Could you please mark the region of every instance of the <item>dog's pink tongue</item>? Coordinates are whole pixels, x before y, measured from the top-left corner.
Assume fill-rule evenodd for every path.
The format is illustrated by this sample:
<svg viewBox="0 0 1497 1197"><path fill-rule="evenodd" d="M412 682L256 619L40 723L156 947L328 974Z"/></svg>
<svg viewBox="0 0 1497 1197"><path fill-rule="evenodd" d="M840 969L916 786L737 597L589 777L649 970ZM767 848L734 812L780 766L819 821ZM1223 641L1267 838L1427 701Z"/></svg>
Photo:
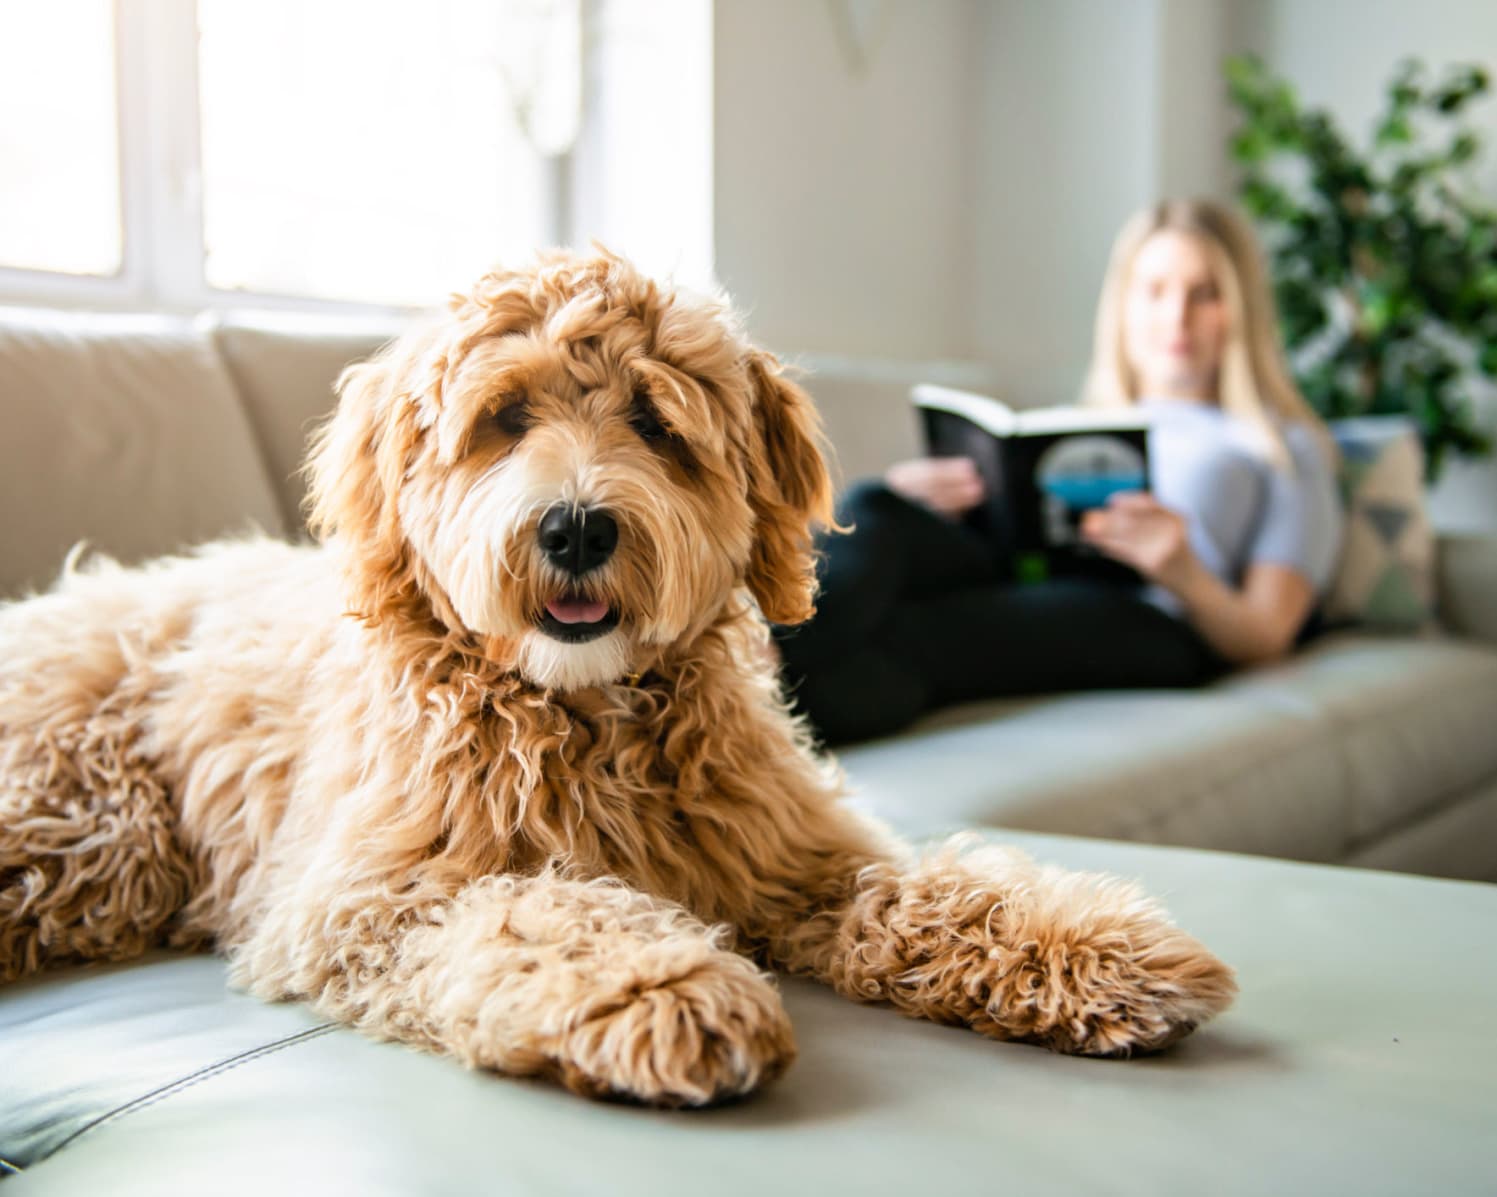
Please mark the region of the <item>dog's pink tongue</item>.
<svg viewBox="0 0 1497 1197"><path fill-rule="evenodd" d="M608 606L605 602L574 599L553 599L546 604L546 610L558 621L565 624L594 623L604 618L608 612Z"/></svg>

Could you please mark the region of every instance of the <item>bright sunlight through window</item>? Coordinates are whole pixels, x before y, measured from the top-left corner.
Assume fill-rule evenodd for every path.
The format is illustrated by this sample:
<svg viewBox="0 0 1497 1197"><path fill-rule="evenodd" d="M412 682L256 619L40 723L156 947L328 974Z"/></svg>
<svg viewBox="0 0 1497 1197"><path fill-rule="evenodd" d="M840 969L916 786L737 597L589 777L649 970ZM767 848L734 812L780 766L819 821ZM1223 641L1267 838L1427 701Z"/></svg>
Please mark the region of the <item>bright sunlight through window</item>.
<svg viewBox="0 0 1497 1197"><path fill-rule="evenodd" d="M403 0L255 0L199 0L204 235L207 279L213 287L395 304L429 303L464 284L498 260L519 258L554 236L546 221L544 164L518 125L502 48L506 7L483 0L444 0L416 5Z"/></svg>
<svg viewBox="0 0 1497 1197"><path fill-rule="evenodd" d="M67 0L58 3L0 3L0 266L102 277L119 271L122 260L122 241L113 8L109 0Z"/></svg>
<svg viewBox="0 0 1497 1197"><path fill-rule="evenodd" d="M215 0L0 0L0 300L192 310L232 303L286 308L423 307L439 303L496 264L518 265L544 247L601 241L651 271L710 286L712 265L711 0Z"/></svg>

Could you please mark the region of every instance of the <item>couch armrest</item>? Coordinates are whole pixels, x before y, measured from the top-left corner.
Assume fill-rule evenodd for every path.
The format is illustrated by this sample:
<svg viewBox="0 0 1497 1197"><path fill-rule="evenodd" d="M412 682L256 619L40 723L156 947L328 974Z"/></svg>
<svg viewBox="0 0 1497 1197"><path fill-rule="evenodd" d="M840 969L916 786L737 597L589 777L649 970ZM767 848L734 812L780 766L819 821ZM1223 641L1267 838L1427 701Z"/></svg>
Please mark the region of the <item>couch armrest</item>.
<svg viewBox="0 0 1497 1197"><path fill-rule="evenodd" d="M1437 548L1438 600L1440 617L1447 628L1458 634L1497 644L1497 535L1463 534L1440 535Z"/></svg>

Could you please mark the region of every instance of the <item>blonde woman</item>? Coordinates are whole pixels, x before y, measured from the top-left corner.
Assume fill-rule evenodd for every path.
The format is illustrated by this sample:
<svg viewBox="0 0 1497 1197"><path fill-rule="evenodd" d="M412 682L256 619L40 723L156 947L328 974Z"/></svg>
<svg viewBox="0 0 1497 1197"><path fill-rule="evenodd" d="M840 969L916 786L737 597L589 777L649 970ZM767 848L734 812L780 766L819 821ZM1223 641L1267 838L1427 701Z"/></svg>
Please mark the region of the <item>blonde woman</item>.
<svg viewBox="0 0 1497 1197"><path fill-rule="evenodd" d="M1342 522L1329 435L1296 391L1286 369L1260 255L1250 229L1234 213L1208 201L1168 201L1135 214L1117 237L1099 304L1093 357L1083 402L1137 406L1149 416L1152 491L1122 494L1082 517L1081 534L1103 553L1134 568L1147 584L1141 588L1074 578L1014 585L987 545L958 520L984 497L975 465L965 458L920 459L895 465L881 481L852 487L841 514L856 530L826 543L819 611L810 624L776 633L791 694L831 744L887 733L936 706L983 697L1075 688L1196 685L1233 666L1271 660L1290 651L1310 620L1337 560Z"/></svg>

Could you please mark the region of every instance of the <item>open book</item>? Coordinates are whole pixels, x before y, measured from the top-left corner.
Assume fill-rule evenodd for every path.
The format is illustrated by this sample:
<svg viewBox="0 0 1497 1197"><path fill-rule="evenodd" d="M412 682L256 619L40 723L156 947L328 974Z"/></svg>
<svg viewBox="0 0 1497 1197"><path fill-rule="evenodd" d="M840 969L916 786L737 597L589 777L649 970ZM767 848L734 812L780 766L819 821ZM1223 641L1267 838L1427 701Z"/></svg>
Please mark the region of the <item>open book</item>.
<svg viewBox="0 0 1497 1197"><path fill-rule="evenodd" d="M968 524L992 541L999 563L1020 581L1079 575L1137 581L1134 571L1105 557L1079 537L1079 519L1085 510L1106 504L1113 492L1149 489L1147 421L1140 412L1076 406L1015 410L995 398L923 383L914 387L910 395L921 415L928 452L934 456L965 456L973 459L984 482L986 500L966 516Z"/></svg>

